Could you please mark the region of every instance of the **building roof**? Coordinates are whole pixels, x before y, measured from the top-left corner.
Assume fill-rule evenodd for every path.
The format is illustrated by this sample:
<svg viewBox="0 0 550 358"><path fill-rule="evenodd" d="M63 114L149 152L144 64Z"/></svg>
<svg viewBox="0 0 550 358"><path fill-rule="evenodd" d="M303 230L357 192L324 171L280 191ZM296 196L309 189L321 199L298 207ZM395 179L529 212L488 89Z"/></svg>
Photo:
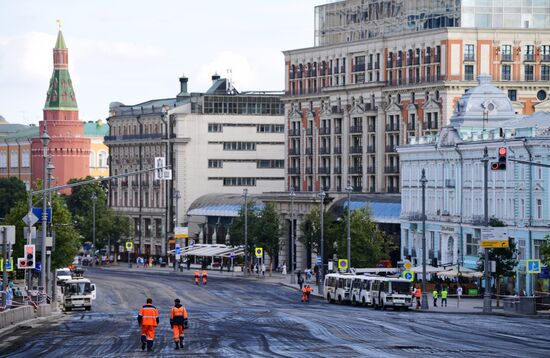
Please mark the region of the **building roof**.
<svg viewBox="0 0 550 358"><path fill-rule="evenodd" d="M101 120L99 120L94 122L93 121L89 121L84 124L84 136L87 137L103 137L109 134L109 125Z"/></svg>
<svg viewBox="0 0 550 358"><path fill-rule="evenodd" d="M57 40L55 46L56 49L67 49L63 35L61 30L59 30Z"/></svg>
<svg viewBox="0 0 550 358"><path fill-rule="evenodd" d="M3 116L0 115L0 124L6 124L8 123Z"/></svg>
<svg viewBox="0 0 550 358"><path fill-rule="evenodd" d="M23 126L23 128L21 128L17 131L3 137L3 139L9 140L24 139L31 139L39 136L39 127L37 126Z"/></svg>
<svg viewBox="0 0 550 358"><path fill-rule="evenodd" d="M350 210L358 210L366 207L370 208L373 221L377 223L389 223L396 224L400 223L401 203L401 199L399 195L377 194L351 194L350 201ZM347 198L341 198L332 205L330 211L334 216L342 216L347 208Z"/></svg>
<svg viewBox="0 0 550 358"><path fill-rule="evenodd" d="M233 217L237 217L244 203L244 200L241 193L237 194L210 194L204 195L195 200L190 206L187 213L188 216L212 216ZM265 205L258 201L258 195L250 194L247 200L256 202L256 209L260 209Z"/></svg>

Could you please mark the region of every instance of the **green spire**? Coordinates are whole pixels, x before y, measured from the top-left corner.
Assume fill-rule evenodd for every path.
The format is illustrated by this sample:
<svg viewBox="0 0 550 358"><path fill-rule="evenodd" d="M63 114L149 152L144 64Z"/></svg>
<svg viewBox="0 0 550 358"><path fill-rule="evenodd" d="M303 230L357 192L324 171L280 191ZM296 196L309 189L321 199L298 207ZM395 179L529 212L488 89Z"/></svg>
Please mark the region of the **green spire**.
<svg viewBox="0 0 550 358"><path fill-rule="evenodd" d="M58 34L57 40L56 42L55 49L67 49L63 35L61 29L59 29Z"/></svg>

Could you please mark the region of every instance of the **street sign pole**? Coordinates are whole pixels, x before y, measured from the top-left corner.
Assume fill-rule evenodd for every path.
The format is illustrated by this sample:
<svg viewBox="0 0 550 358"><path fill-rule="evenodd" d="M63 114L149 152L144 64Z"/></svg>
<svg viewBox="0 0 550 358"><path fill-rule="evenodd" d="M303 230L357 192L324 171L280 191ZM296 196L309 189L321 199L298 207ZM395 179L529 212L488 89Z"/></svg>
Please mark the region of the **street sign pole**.
<svg viewBox="0 0 550 358"><path fill-rule="evenodd" d="M492 309L491 296L490 277L489 260L489 249L485 247L484 252L484 258L485 280L485 287L483 305L483 313L491 313ZM489 163L488 149L486 146L484 149L484 155L481 161L482 161L484 168L484 226L487 227L489 226L488 210L488 161Z"/></svg>
<svg viewBox="0 0 550 358"><path fill-rule="evenodd" d="M426 185L427 181L425 173L425 169L422 169L422 175L420 180L422 188L422 285L421 292L422 296L421 307L424 311L425 310L429 309L426 288L426 224L425 201L425 193Z"/></svg>
<svg viewBox="0 0 550 358"><path fill-rule="evenodd" d="M9 287L7 273L6 264L8 260L7 253L7 230L5 227L1 227L2 241L3 248L2 251L3 262L2 263L2 269L3 285L4 291L2 297L2 306L6 308L7 300L7 295Z"/></svg>

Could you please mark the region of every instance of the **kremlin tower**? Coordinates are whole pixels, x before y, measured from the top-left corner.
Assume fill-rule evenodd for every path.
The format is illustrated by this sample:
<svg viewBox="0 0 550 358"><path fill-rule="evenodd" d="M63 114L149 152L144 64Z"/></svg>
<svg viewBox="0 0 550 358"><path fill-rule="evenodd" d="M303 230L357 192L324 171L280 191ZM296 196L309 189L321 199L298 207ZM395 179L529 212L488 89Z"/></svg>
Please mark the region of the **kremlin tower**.
<svg viewBox="0 0 550 358"><path fill-rule="evenodd" d="M50 138L48 149L49 162L56 166L51 175L56 179L53 185L63 185L73 178L82 178L89 175L90 139L84 137L84 123L78 119L78 108L68 68L68 52L61 29L59 28L57 40L53 52L54 69L50 81L45 105L43 111L43 119L39 125L39 138L32 138L32 182L43 178L43 145L41 139L45 131ZM62 192L70 192L69 189Z"/></svg>

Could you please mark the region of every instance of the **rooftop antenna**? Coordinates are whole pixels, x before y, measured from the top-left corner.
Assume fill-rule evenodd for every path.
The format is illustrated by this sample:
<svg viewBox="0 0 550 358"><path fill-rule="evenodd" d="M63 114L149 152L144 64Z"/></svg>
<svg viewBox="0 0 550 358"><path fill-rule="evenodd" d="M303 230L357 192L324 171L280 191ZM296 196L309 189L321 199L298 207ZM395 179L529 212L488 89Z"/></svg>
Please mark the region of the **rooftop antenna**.
<svg viewBox="0 0 550 358"><path fill-rule="evenodd" d="M232 73L232 69L227 69L228 81L227 79L228 85L226 90L227 92L227 94L233 94L233 88Z"/></svg>

